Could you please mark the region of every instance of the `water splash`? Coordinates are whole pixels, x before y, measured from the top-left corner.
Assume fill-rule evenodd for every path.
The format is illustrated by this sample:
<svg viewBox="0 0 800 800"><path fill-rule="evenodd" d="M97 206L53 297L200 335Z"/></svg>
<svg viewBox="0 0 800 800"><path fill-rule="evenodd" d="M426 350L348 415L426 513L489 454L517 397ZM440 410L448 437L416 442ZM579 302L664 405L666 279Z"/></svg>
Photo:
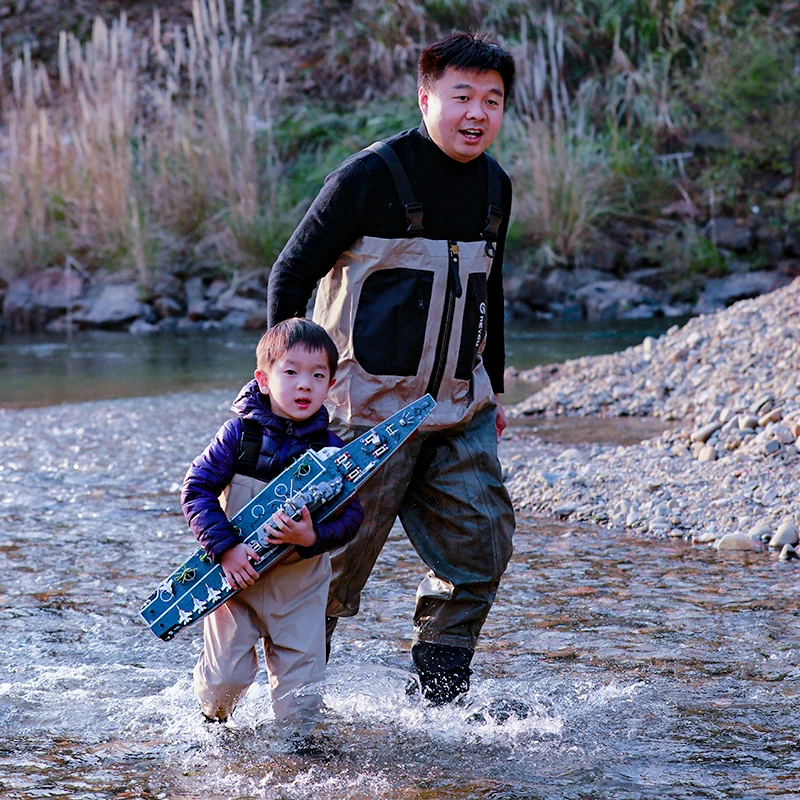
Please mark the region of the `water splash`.
<svg viewBox="0 0 800 800"><path fill-rule="evenodd" d="M188 463L227 416L228 395L220 392L0 412L0 559L0 626L4 632L0 663L0 794L25 800L47 796L117 800L121 798L362 798L620 799L798 797L796 732L800 725L794 678L800 645L795 616L796 576L791 566L763 560L745 567L675 542L640 541L597 530L575 530L567 540L559 526L521 519L515 554L475 656L472 688L465 703L432 709L406 694L414 589L424 569L399 528L392 533L364 595L361 614L337 627L329 673L323 687L326 709L310 747L296 741L275 723L263 670L227 726L203 724L189 675L202 645L202 630L188 630L168 644L156 640L138 619L138 606L168 566L195 550L178 507L177 491Z"/></svg>

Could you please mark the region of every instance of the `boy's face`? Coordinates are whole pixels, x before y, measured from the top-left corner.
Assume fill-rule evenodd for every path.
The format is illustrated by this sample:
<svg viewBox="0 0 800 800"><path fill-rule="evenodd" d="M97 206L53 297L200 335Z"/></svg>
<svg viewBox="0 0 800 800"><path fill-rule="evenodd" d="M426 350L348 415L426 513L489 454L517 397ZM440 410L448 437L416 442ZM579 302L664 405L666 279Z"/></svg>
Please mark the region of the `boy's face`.
<svg viewBox="0 0 800 800"><path fill-rule="evenodd" d="M336 382L331 377L326 353L322 350L307 350L301 347L293 347L273 363L267 372L257 369L254 374L262 393L270 395L272 412L282 417L297 421L307 420L319 410L327 396L329 388Z"/></svg>
<svg viewBox="0 0 800 800"><path fill-rule="evenodd" d="M500 74L493 70L482 72L448 67L442 76L427 87L419 86L418 101L429 135L439 148L456 161L466 163L481 155L495 140L501 128L504 110L504 83Z"/></svg>

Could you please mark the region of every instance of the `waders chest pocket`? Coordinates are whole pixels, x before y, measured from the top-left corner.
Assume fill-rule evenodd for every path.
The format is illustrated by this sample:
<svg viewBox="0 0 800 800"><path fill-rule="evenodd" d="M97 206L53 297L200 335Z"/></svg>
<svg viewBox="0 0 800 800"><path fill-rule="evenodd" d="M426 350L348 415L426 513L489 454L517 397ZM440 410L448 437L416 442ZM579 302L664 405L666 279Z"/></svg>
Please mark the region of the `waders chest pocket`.
<svg viewBox="0 0 800 800"><path fill-rule="evenodd" d="M433 284L433 272L428 270L397 268L377 271L366 277L361 291L353 331L354 354L361 367L369 373L376 375L412 376L417 373L422 355Z"/></svg>

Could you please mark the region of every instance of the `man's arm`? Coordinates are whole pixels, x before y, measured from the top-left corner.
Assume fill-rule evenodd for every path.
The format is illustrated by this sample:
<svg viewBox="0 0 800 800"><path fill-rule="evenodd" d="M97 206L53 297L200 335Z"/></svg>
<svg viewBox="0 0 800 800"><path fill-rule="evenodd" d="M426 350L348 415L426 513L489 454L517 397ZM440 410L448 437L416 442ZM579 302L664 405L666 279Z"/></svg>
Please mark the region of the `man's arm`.
<svg viewBox="0 0 800 800"><path fill-rule="evenodd" d="M505 244L511 212L512 197L510 180L504 176L503 199L504 218L499 230L495 256L487 282L487 316L488 320L486 344L482 356L495 395L502 394L504 390L505 348L505 308L503 278L503 268Z"/></svg>
<svg viewBox="0 0 800 800"><path fill-rule="evenodd" d="M379 158L373 154L358 153L343 163L328 179L282 251L271 270L268 283L268 327L293 316L305 316L307 306L317 282L332 269L341 254L353 245L365 232L365 209L369 207L369 196L373 177Z"/></svg>

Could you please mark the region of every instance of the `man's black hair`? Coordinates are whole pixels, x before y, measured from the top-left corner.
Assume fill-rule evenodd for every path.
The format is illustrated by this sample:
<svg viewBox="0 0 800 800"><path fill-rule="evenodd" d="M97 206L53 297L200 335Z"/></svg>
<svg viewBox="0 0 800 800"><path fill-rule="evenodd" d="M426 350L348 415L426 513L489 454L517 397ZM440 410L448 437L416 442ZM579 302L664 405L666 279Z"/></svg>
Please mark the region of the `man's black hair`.
<svg viewBox="0 0 800 800"><path fill-rule="evenodd" d="M256 348L256 358L257 368L265 372L292 347L299 347L307 351L321 350L326 353L331 379L335 376L339 355L337 347L329 335L321 326L306 318L294 317L285 320L269 328L262 336Z"/></svg>
<svg viewBox="0 0 800 800"><path fill-rule="evenodd" d="M497 71L503 80L506 101L511 95L515 76L515 66L513 56L499 45L490 41L484 34L458 31L428 46L419 57L418 74L419 85L429 87L432 82L440 79L448 67L463 70L475 70L479 72Z"/></svg>

